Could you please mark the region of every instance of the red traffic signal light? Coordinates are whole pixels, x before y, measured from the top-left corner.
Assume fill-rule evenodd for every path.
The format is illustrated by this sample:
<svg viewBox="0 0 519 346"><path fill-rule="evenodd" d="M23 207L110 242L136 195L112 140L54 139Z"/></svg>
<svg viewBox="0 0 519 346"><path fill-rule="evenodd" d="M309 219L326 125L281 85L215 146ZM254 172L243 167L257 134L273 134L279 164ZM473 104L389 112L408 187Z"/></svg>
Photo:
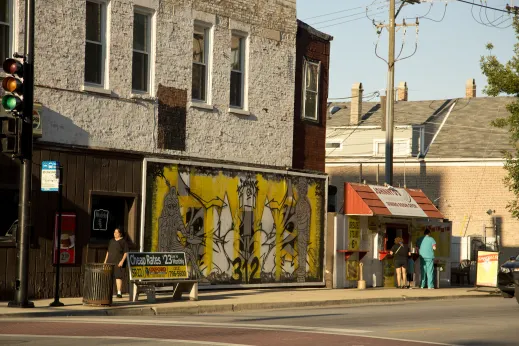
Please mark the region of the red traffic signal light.
<svg viewBox="0 0 519 346"><path fill-rule="evenodd" d="M8 58L3 63L3 71L11 75L4 78L2 82L2 87L5 91L5 95L2 97L1 104L4 109L8 112L12 112L16 115L21 115L17 113L23 109L23 79L21 78L23 75L23 65L20 60L13 58Z"/></svg>

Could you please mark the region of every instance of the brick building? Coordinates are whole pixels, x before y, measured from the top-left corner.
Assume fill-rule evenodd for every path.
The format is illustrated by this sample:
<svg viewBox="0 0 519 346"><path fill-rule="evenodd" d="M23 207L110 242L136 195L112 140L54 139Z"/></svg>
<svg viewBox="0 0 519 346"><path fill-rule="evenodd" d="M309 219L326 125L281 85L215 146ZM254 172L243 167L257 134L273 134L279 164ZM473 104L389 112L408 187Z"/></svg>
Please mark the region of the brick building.
<svg viewBox="0 0 519 346"><path fill-rule="evenodd" d="M490 126L490 122L497 118L506 116L506 105L514 100L509 97L476 97L476 82L471 78L466 84L466 98L457 99L418 101L407 101L407 83L399 83L395 108L394 153L394 172L393 185L421 189L437 206L443 215L453 222L452 259L473 257L476 249L484 246L501 249L503 258L515 255L519 247L519 236L516 231L519 223L507 210L506 206L513 196L502 182L507 172L503 169L503 150L510 150L508 131ZM366 182L370 184L384 184L385 133L382 129L384 125L384 103L374 102L362 102L362 85L355 84L352 91L354 96L351 103L340 103L331 105L339 109L327 123L327 144L326 171L330 176L331 184L338 186L338 209L342 206L344 182ZM469 249L460 248L463 237L471 237L475 241Z"/></svg>
<svg viewBox="0 0 519 346"><path fill-rule="evenodd" d="M307 197L312 205L313 236L321 237L324 227L323 174L303 175L286 171L293 164L294 96L297 24L295 0L280 0L265 5L263 0L244 1L176 0L51 0L36 2L35 47L35 99L40 105L42 132L34 144L32 215L34 228L31 238L29 295L39 298L53 295L52 237L55 228L56 194L39 192L41 161L59 161L64 168L64 209L75 217L74 239L75 261L65 266L62 277L62 296L78 296L81 292L82 264L103 260L108 240L117 224L123 226L134 250L156 247L155 236L165 231L155 227L165 205L155 201L176 201L183 224L175 224L179 232L199 236L204 244L211 237L197 232L215 232L210 226L218 213L211 208L239 208L244 217L236 220L237 211L221 216L218 225L236 226L234 244L248 237L258 240L260 230L250 225L239 228L242 222L256 220L250 215L265 210L263 201L256 202L257 186L267 189L283 202ZM271 267L275 275L257 270L260 263L240 252L236 260L253 262L239 267L215 257L212 265L230 266L217 273L208 268L201 269L199 274L214 284L217 277L231 284L288 282L319 281L323 266L310 257L320 252L319 239L311 239L306 261L298 262L298 255L276 246L298 272L285 273L285 268ZM18 166L7 155L0 155L0 201L7 217L0 220L0 259L8 264L0 272L0 299L9 299L12 295L16 246L15 240L18 191ZM6 0L8 15L2 24L8 34L1 37L2 59L23 48L23 1ZM195 261L210 261L213 253L197 246ZM208 199L203 201L193 194L201 185ZM300 254L307 254L305 242L298 241ZM285 233L281 223L271 228ZM171 237L171 242L178 245L178 237ZM306 197L295 192L308 190ZM248 272L258 273L245 278ZM101 215L111 215L101 221ZM227 187L229 193L220 195Z"/></svg>
<svg viewBox="0 0 519 346"><path fill-rule="evenodd" d="M326 128L330 57L330 43L334 38L318 31L298 19L298 25L296 45L296 65L294 117L293 167L297 169L305 169L324 172L325 166L325 150Z"/></svg>

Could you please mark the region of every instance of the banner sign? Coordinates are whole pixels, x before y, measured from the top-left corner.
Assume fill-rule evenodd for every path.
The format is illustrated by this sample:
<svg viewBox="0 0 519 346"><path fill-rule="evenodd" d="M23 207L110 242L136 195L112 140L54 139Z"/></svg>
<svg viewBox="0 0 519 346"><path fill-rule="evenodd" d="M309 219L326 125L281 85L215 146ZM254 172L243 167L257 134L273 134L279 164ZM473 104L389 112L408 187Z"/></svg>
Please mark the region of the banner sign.
<svg viewBox="0 0 519 346"><path fill-rule="evenodd" d="M62 212L62 227L61 238L58 242L58 221L59 213L55 214L54 244L54 257L53 262L56 266L58 259L57 257L58 253L57 243L60 247L59 252L60 264L75 264L75 242L76 220L76 214L69 212Z"/></svg>
<svg viewBox="0 0 519 346"><path fill-rule="evenodd" d="M499 262L498 258L499 252L482 251L478 251L477 270L476 286L497 287L497 278L498 274Z"/></svg>
<svg viewBox="0 0 519 346"><path fill-rule="evenodd" d="M129 252L127 256L127 261L130 274L130 280L151 279L187 279L188 277L187 265L185 253L181 252L166 252L162 253L158 252Z"/></svg>
<svg viewBox="0 0 519 346"><path fill-rule="evenodd" d="M380 186L368 185L384 204L391 213L393 215L400 216L428 217L422 209L404 188L391 188Z"/></svg>
<svg viewBox="0 0 519 346"><path fill-rule="evenodd" d="M55 161L43 161L41 167L41 191L48 192L59 192L59 163Z"/></svg>

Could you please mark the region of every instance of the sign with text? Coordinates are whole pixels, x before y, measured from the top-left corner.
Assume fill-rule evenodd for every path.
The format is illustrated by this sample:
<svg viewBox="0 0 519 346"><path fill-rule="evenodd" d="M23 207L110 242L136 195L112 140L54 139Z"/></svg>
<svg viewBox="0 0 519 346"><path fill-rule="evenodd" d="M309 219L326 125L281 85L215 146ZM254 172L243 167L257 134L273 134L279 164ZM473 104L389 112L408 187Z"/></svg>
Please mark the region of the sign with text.
<svg viewBox="0 0 519 346"><path fill-rule="evenodd" d="M357 250L359 249L360 241L360 217L356 216L348 216L348 250Z"/></svg>
<svg viewBox="0 0 519 346"><path fill-rule="evenodd" d="M106 231L108 227L109 214L109 210L97 209L93 212L94 217L93 218L93 230L104 231Z"/></svg>
<svg viewBox="0 0 519 346"><path fill-rule="evenodd" d="M60 264L75 264L75 241L76 219L76 213L64 212L62 214L62 227L61 238L58 243L58 219L59 215L57 212L55 215L54 250L54 265L58 264L57 263L57 259L58 251L57 244L59 244L59 252Z"/></svg>
<svg viewBox="0 0 519 346"><path fill-rule="evenodd" d="M59 163L55 161L42 161L41 172L41 191L48 192L59 192Z"/></svg>
<svg viewBox="0 0 519 346"><path fill-rule="evenodd" d="M185 253L181 252L128 252L127 259L131 280L150 279L187 279L188 277L187 265Z"/></svg>
<svg viewBox="0 0 519 346"><path fill-rule="evenodd" d="M382 186L369 185L369 186L393 215L400 216L428 217L425 213L415 200L414 200L404 188L390 188Z"/></svg>
<svg viewBox="0 0 519 346"><path fill-rule="evenodd" d="M476 286L497 287L497 280L499 264L498 258L499 256L499 252L482 251L478 251L477 263L476 282Z"/></svg>

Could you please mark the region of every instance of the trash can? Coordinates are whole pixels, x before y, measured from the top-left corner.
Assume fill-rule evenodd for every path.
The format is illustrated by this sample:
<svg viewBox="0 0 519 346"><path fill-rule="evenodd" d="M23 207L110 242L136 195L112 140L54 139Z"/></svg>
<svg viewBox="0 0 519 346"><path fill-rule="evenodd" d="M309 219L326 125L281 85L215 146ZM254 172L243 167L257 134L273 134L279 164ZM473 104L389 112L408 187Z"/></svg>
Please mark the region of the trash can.
<svg viewBox="0 0 519 346"><path fill-rule="evenodd" d="M109 306L112 304L113 282L113 276L114 264L92 263L89 264L85 264L84 271L83 300L83 305L102 306Z"/></svg>

